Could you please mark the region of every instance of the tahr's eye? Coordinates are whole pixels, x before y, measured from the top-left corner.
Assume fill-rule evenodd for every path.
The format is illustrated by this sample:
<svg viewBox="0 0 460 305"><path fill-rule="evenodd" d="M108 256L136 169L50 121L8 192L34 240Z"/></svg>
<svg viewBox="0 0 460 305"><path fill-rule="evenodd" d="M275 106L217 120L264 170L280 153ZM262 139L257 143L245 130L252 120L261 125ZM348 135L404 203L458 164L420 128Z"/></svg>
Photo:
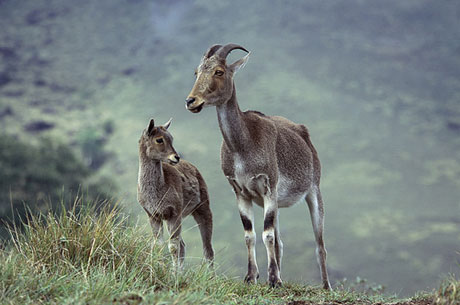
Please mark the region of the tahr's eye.
<svg viewBox="0 0 460 305"><path fill-rule="evenodd" d="M195 70L194 73L195 76L197 76L197 70Z"/></svg>
<svg viewBox="0 0 460 305"><path fill-rule="evenodd" d="M224 71L220 70L216 70L215 73L216 76L222 76L224 73Z"/></svg>
<svg viewBox="0 0 460 305"><path fill-rule="evenodd" d="M163 143L163 138L157 138L156 141L156 143L161 144Z"/></svg>

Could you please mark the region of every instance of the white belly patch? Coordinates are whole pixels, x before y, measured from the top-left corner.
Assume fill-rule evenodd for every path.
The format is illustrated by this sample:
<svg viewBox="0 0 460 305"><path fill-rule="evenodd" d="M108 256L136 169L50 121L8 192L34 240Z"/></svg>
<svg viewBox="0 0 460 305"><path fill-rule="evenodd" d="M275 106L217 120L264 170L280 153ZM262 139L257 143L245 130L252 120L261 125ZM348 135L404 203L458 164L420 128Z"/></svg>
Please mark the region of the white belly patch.
<svg viewBox="0 0 460 305"><path fill-rule="evenodd" d="M263 201L263 197L270 193L270 182L268 176L265 174L258 174L254 176L247 175L244 170L244 163L240 155L236 154L234 157L234 168L235 177L227 177L237 196L241 196L249 200L252 200L260 206ZM306 197L307 191L302 192L296 191L294 186L295 182L281 174L280 175L276 186L277 194L278 207L288 207L293 205Z"/></svg>

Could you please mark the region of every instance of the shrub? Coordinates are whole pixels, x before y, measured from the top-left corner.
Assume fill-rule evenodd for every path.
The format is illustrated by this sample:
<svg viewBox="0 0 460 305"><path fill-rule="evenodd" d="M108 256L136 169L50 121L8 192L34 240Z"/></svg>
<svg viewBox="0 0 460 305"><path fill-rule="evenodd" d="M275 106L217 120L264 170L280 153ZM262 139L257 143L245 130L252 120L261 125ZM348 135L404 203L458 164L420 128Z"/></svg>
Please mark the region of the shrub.
<svg viewBox="0 0 460 305"><path fill-rule="evenodd" d="M100 180L96 183L92 183L91 188L85 189L88 185L86 183L94 172L92 171L79 160L69 146L54 142L49 139L43 139L38 146L23 142L12 136L3 134L0 138L0 230L2 225L15 223L20 224L20 219L25 219L29 213L35 214L50 208L54 210L59 209L61 202L69 202L69 198L65 198L63 189L68 196L77 194L79 192L86 192L89 198L98 198L102 201L109 197L108 186L110 182ZM5 236L5 230L0 231L0 236Z"/></svg>

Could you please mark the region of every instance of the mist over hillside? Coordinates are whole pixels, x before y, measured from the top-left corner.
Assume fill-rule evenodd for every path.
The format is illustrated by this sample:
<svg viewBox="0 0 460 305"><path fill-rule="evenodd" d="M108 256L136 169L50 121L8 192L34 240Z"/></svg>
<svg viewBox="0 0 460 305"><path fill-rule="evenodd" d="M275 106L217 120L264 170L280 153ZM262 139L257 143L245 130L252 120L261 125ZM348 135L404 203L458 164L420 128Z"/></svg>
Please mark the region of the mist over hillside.
<svg viewBox="0 0 460 305"><path fill-rule="evenodd" d="M70 144L86 161L88 166L96 166L100 176L111 176L117 183L127 211L144 221L148 230L147 219L135 198L138 168L137 142L150 117L162 123L173 117L171 128L176 149L199 168L208 184L215 221L214 241L217 261L229 274L243 276L246 268L246 252L241 224L232 191L220 169L219 151L222 140L214 109L206 109L196 116L185 110L184 101L194 82L194 70L206 49L214 43L238 43L251 51L249 62L234 78L241 109L255 109L269 115L280 115L307 126L322 163L322 191L326 210L325 239L332 282L359 276L387 287L387 292L406 295L417 290L437 288L444 274L459 273L460 220L460 4L453 1L288 1L167 1L117 0L83 1L5 0L0 3L0 130L32 144L46 137ZM307 207L302 203L281 212L280 226L285 249L282 277L291 281L319 283L319 275L314 254L314 240ZM185 238L189 256L201 257L200 238L192 220L187 220ZM266 275L266 258L262 238L262 210L256 208L257 251L262 280ZM234 51L228 61L237 60L244 52Z"/></svg>

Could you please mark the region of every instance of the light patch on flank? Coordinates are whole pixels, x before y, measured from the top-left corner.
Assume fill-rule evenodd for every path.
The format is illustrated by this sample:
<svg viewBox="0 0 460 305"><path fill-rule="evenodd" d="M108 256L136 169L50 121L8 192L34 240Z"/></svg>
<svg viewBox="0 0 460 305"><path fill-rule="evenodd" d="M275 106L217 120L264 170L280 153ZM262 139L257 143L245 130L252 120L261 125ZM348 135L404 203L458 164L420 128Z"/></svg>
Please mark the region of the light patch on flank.
<svg viewBox="0 0 460 305"><path fill-rule="evenodd" d="M235 154L234 157L234 165L235 171L237 175L242 174L244 169L244 165L241 156L239 154Z"/></svg>
<svg viewBox="0 0 460 305"><path fill-rule="evenodd" d="M276 187L279 199L280 198L284 198L288 196L289 190L290 181L283 175L281 173L278 179L277 185Z"/></svg>
<svg viewBox="0 0 460 305"><path fill-rule="evenodd" d="M280 208L289 207L295 204L300 201L300 200L305 198L306 193L305 192L299 193L295 193L291 191L292 180L288 178L281 174L280 175L277 184L277 195L278 205Z"/></svg>

